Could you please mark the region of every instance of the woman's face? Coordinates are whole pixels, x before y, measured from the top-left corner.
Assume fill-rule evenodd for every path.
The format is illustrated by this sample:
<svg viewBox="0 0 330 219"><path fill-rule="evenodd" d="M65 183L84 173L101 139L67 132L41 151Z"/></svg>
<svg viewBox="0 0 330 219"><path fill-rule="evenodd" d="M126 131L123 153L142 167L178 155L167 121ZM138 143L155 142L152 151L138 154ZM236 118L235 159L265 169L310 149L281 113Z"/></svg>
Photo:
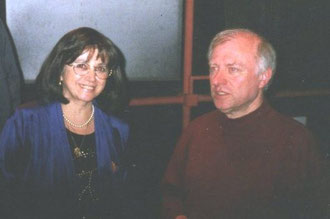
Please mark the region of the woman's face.
<svg viewBox="0 0 330 219"><path fill-rule="evenodd" d="M71 102L80 103L84 104L85 103L89 103L100 94L103 90L106 84L106 79L101 79L97 77L94 69L106 66L107 63L102 62L101 57L97 58L98 50L96 49L92 55L92 57L88 60L89 53L92 51L86 50L70 65L65 65L63 72L60 78L62 82L63 88L63 96ZM88 73L84 75L78 75L74 69L77 69L77 64L79 65L83 64L89 66Z"/></svg>

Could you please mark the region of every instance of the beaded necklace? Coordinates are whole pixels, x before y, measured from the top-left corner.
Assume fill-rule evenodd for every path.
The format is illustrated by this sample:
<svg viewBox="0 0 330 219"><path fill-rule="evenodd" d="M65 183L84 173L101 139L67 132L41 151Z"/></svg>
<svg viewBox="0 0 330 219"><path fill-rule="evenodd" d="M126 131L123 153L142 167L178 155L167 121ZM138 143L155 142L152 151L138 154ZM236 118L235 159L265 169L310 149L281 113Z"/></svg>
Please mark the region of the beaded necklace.
<svg viewBox="0 0 330 219"><path fill-rule="evenodd" d="M76 124L69 119L65 116L64 111L63 113L63 117L68 124L76 128L81 128L88 125L94 117L94 105L92 105L92 112L89 118L85 123L81 124L80 125Z"/></svg>

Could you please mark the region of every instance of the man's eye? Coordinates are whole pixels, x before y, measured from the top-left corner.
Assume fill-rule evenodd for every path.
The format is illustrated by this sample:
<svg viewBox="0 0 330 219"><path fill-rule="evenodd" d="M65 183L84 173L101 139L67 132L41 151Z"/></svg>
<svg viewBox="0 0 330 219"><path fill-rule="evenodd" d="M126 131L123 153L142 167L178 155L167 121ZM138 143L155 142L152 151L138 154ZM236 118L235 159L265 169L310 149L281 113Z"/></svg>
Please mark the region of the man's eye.
<svg viewBox="0 0 330 219"><path fill-rule="evenodd" d="M235 67L229 67L229 72L231 73L235 73L240 72L240 69Z"/></svg>
<svg viewBox="0 0 330 219"><path fill-rule="evenodd" d="M218 71L218 67L214 66L211 66L209 69L210 74L214 73Z"/></svg>

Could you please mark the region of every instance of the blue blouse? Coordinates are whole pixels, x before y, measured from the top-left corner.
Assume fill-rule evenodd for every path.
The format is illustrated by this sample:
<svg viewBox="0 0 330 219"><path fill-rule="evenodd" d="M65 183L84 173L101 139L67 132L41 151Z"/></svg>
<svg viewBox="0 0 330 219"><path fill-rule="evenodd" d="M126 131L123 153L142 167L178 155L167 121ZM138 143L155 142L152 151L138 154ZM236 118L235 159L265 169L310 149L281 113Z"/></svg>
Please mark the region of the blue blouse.
<svg viewBox="0 0 330 219"><path fill-rule="evenodd" d="M37 106L29 108L19 109L15 113L7 122L0 136L0 167L2 176L7 182L18 181L43 188L50 188L54 186L66 184L71 185L74 179L74 168L72 154L63 120L62 111L60 103L56 102L45 106ZM125 174L120 168L119 153L124 150L127 144L129 130L128 125L113 116L110 116L101 111L96 105L94 117L95 125L95 137L98 173L100 177L111 176L113 183L117 184L123 182ZM119 133L120 145L114 145L114 128ZM113 174L112 167L112 163L116 164L119 168Z"/></svg>

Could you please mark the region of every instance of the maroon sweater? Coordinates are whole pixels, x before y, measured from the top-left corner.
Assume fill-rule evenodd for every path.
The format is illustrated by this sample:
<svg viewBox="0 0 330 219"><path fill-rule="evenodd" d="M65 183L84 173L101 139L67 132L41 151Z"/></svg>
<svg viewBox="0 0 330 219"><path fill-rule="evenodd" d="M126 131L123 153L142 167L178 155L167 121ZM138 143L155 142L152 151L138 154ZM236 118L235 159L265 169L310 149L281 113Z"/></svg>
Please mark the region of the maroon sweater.
<svg viewBox="0 0 330 219"><path fill-rule="evenodd" d="M290 118L280 114L274 110L265 102L257 110L246 116L236 119L230 119L218 111L208 113L192 121L182 135L171 158L162 184L163 192L163 209L165 218L173 218L177 215L187 215L188 219L217 218L295 218L294 214L298 212L307 211L310 206L307 201L311 198L306 196L307 188L305 183L314 178L314 175L318 173L319 159L314 150L314 142L312 137L303 125Z"/></svg>

